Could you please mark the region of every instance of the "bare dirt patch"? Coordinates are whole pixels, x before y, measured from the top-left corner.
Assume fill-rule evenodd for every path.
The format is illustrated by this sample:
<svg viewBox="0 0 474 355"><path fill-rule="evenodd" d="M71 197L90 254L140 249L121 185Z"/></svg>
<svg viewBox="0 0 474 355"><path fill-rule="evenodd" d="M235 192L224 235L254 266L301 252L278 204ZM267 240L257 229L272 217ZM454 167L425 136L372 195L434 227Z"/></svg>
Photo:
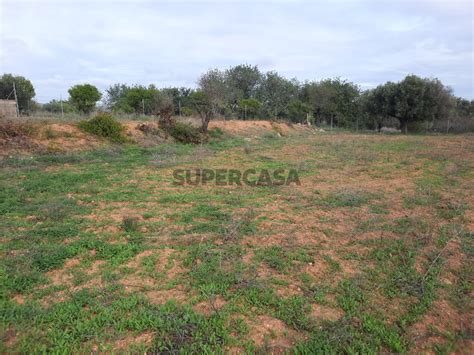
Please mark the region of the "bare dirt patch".
<svg viewBox="0 0 474 355"><path fill-rule="evenodd" d="M300 337L297 332L286 326L281 320L268 316L262 315L253 320L249 321L250 330L249 335L256 346L263 347L268 351L272 353L284 353L290 349Z"/></svg>
<svg viewBox="0 0 474 355"><path fill-rule="evenodd" d="M141 344L150 345L154 338L155 334L152 332L147 332L137 335L131 333L124 337L116 341L113 345L113 352L123 353L121 352L127 353L131 346L135 344Z"/></svg>
<svg viewBox="0 0 474 355"><path fill-rule="evenodd" d="M319 321L335 321L341 318L344 314L342 310L322 305L318 304L312 304L310 315L312 317Z"/></svg>

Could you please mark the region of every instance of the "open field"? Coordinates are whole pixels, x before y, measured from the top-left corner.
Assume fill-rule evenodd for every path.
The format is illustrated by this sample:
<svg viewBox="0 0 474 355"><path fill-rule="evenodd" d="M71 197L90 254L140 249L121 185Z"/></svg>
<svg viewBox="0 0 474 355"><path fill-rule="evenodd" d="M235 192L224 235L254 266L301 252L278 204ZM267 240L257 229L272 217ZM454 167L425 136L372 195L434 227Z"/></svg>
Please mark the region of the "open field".
<svg viewBox="0 0 474 355"><path fill-rule="evenodd" d="M472 302L474 210L474 136L407 136L317 132L299 127L277 127L265 122L254 128L249 123L210 123L225 131L213 131L211 142L195 146L172 143L112 145L84 135L81 145L95 150L60 151L75 132L49 133L51 142L57 141L57 149L24 158L6 157L0 161L1 321L1 352L142 351L171 353L188 352L361 353L394 352L473 353L473 306ZM180 168L239 169L298 169L301 185L279 186L174 186L172 170Z"/></svg>

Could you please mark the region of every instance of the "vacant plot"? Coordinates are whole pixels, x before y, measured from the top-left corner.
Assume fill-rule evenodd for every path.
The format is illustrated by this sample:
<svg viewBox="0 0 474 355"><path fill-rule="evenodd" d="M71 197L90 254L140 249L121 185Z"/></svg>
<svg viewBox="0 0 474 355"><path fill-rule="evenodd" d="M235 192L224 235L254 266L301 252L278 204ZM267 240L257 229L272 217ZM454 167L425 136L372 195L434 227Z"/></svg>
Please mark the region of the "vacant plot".
<svg viewBox="0 0 474 355"><path fill-rule="evenodd" d="M131 144L116 146L97 144L97 151L45 154L24 158L9 157L0 162L1 314L1 351L28 352L114 351L187 352L326 352L330 353L421 352L472 352L472 296L474 141L472 136L393 136L316 133L308 129L276 129L242 132L236 123L231 128L232 133L216 134L209 143L196 146L164 143L144 148ZM177 169L298 169L301 185L279 186L174 186L172 170Z"/></svg>

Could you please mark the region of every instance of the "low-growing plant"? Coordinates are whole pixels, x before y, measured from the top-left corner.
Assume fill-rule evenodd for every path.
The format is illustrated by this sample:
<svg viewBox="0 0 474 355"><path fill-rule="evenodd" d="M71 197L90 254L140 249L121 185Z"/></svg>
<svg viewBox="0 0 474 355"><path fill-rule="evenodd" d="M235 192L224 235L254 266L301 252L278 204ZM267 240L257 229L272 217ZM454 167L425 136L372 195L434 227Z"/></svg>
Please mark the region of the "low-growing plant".
<svg viewBox="0 0 474 355"><path fill-rule="evenodd" d="M137 217L124 217L122 223L122 228L127 232L134 232L138 230L139 226L139 222Z"/></svg>
<svg viewBox="0 0 474 355"><path fill-rule="evenodd" d="M208 131L209 136L216 139L221 138L224 134L224 133L221 129L217 127L217 128L212 129Z"/></svg>
<svg viewBox="0 0 474 355"><path fill-rule="evenodd" d="M136 128L141 131L146 135L160 135L162 132L157 126L151 123L141 123L137 125Z"/></svg>
<svg viewBox="0 0 474 355"><path fill-rule="evenodd" d="M198 129L188 124L183 123L179 122L175 122L168 127L166 127L167 131L176 141L187 144L198 144L204 141L204 136L200 133Z"/></svg>
<svg viewBox="0 0 474 355"><path fill-rule="evenodd" d="M102 137L107 138L115 142L123 142L127 139L123 135L123 127L111 114L107 113L100 113L90 119L79 122L78 126L83 130L89 133Z"/></svg>

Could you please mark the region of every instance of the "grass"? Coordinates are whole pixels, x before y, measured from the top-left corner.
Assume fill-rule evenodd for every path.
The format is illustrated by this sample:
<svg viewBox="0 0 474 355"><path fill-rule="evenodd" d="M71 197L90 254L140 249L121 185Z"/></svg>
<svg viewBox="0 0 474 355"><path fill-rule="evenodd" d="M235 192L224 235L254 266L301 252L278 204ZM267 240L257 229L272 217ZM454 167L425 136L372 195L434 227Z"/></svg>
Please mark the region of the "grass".
<svg viewBox="0 0 474 355"><path fill-rule="evenodd" d="M215 129L203 145L166 144L145 148L130 144L107 147L91 152L10 157L0 162L0 305L0 352L133 352L220 353L234 349L244 352L331 353L430 352L463 351L467 330L458 324L469 324L472 271L468 264L473 255L468 184L474 177L466 163L473 154L472 143L467 137L395 136L357 135L340 132L319 136L303 130L278 135L274 132L247 139ZM300 169L301 186L258 187L183 186L173 185L172 169L200 168ZM414 329L423 333L415 338Z"/></svg>

